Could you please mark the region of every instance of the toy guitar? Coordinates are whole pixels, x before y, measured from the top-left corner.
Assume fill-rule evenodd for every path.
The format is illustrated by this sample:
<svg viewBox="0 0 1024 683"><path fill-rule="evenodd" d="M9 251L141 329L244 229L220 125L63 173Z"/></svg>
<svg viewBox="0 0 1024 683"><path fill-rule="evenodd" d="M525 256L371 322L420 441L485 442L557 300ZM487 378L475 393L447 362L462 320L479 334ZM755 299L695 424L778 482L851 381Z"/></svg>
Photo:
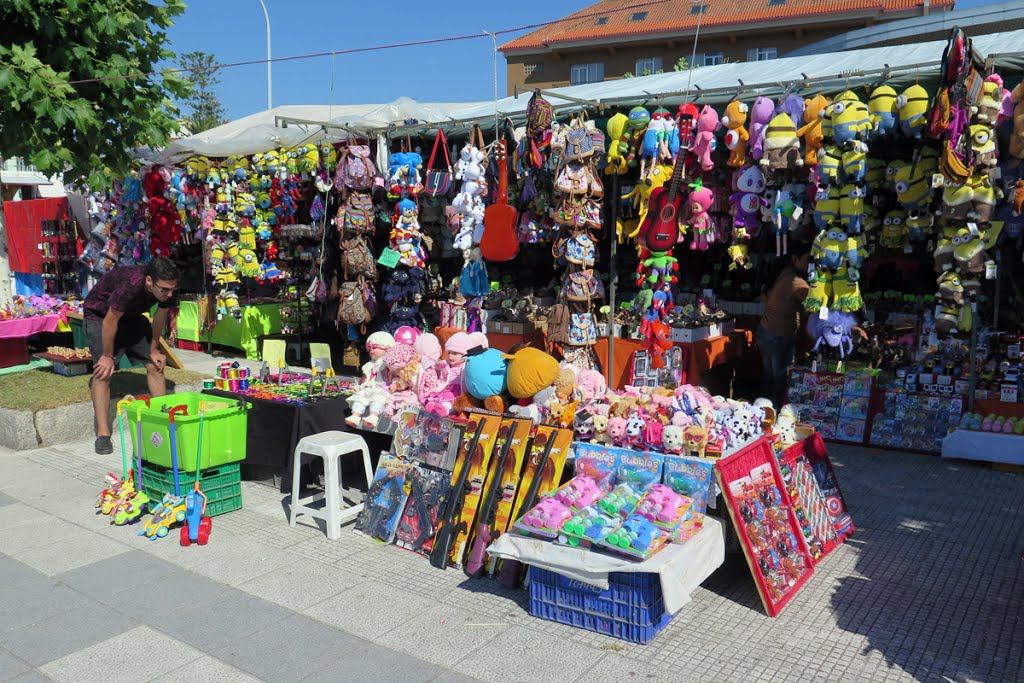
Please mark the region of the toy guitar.
<svg viewBox="0 0 1024 683"><path fill-rule="evenodd" d="M509 261L517 255L519 244L516 231L517 215L516 209L508 204L508 179L507 148L505 139L498 139L495 144L495 157L499 170L499 183L495 203L485 208L484 223L484 232L479 246L482 258L489 261Z"/></svg>
<svg viewBox="0 0 1024 683"><path fill-rule="evenodd" d="M639 241L649 252L669 252L677 243L680 229L679 225L685 197L679 191L682 184L685 154L681 149L675 163L672 177L667 185L653 189L648 200L648 211L639 230Z"/></svg>

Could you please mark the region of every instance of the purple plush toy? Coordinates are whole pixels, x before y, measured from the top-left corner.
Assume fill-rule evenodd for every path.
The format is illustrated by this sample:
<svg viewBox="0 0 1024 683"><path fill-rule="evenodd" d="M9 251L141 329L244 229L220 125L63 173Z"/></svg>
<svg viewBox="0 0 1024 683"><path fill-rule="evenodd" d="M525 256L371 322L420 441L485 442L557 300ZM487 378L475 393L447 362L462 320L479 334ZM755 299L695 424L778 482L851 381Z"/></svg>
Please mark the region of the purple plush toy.
<svg viewBox="0 0 1024 683"><path fill-rule="evenodd" d="M823 344L829 347L838 349L839 358L843 359L852 352L853 348L852 334L853 328L856 324L856 318L851 314L830 309L827 319L823 320L817 315L813 315L808 321L808 332L816 341L812 351L816 353Z"/></svg>

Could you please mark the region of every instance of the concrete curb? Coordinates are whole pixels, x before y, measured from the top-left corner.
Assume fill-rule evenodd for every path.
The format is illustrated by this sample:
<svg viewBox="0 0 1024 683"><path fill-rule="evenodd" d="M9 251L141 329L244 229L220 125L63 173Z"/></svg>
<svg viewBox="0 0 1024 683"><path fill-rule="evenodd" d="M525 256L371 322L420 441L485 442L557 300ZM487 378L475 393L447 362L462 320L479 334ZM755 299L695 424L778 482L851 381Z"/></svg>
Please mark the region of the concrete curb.
<svg viewBox="0 0 1024 683"><path fill-rule="evenodd" d="M79 441L91 438L95 435L92 402L85 402L39 411L22 411L0 408L0 446L16 451L32 449ZM195 385L176 385L172 393L197 392L202 391L202 384ZM114 437L117 439L115 406L117 401L111 400L110 413L114 427Z"/></svg>

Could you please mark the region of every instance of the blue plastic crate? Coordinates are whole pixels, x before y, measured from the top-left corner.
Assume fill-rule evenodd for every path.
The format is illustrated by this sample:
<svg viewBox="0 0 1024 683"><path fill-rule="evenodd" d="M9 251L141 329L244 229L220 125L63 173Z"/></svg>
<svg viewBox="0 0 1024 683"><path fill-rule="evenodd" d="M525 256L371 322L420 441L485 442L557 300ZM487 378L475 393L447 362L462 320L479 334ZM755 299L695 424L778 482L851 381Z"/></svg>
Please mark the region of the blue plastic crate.
<svg viewBox="0 0 1024 683"><path fill-rule="evenodd" d="M658 575L646 573L610 573L609 578L609 589L604 589L535 567L529 567L530 591L530 615L600 633L624 640L644 644L650 642L672 618L665 611Z"/></svg>

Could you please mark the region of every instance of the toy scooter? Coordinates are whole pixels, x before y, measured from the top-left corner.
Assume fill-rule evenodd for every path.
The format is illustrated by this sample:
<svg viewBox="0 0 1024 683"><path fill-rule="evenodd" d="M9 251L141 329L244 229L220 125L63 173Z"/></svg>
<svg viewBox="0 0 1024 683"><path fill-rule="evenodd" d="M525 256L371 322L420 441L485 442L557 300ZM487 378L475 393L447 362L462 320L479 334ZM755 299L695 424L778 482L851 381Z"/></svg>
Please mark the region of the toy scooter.
<svg viewBox="0 0 1024 683"><path fill-rule="evenodd" d="M205 515L207 503L207 497L200 488L203 425L205 413L205 401L200 401L199 410L199 429L198 444L196 454L196 479L193 491L186 493L186 515L185 524L180 530L180 543L183 547L187 547L194 543L205 545L208 541L212 526L212 519Z"/></svg>

